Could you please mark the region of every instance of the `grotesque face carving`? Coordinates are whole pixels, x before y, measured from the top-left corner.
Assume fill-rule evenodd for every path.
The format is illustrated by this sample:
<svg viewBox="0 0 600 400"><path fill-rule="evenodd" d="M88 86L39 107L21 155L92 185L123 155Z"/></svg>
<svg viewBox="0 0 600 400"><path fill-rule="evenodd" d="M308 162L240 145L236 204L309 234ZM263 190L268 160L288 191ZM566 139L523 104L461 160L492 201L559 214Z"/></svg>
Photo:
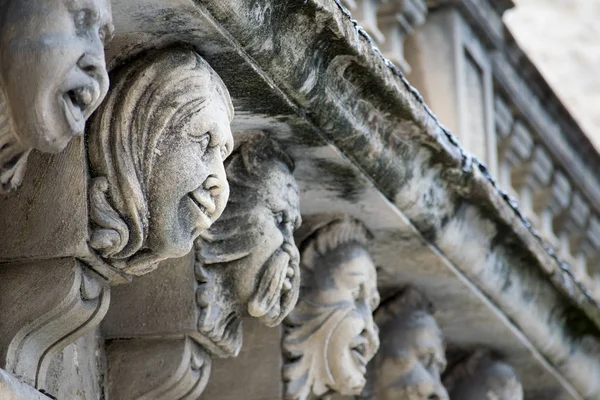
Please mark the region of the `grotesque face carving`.
<svg viewBox="0 0 600 400"><path fill-rule="evenodd" d="M0 23L0 86L4 93L15 133L24 148L33 148L47 152L56 152L62 150L73 136L83 134L86 120L98 106L107 93L108 81L104 55L104 43L112 34L112 20L109 0L6 0Z"/></svg>
<svg viewBox="0 0 600 400"><path fill-rule="evenodd" d="M431 309L422 295L412 288L408 288L399 295L385 302L376 313L376 321L380 329L381 348L369 369L370 386L365 397L386 400L447 400L448 396L440 381L440 375L446 367L445 351L440 330L429 310Z"/></svg>
<svg viewBox="0 0 600 400"><path fill-rule="evenodd" d="M285 321L285 334L283 344L285 358L284 375L286 399L305 399L312 395L321 396L336 392L345 395L358 395L365 384L366 366L379 347L376 327L373 322L372 313L379 303L379 295L376 285L376 270L367 248L367 233L359 222L344 216L336 219L328 224L322 225L301 244L301 266L302 282L299 303Z"/></svg>
<svg viewBox="0 0 600 400"><path fill-rule="evenodd" d="M452 399L471 400L523 400L524 396L523 389L518 377L514 370L509 365L494 358L486 351L481 350L476 352L466 360L456 365L449 373L444 382L447 386Z"/></svg>
<svg viewBox="0 0 600 400"><path fill-rule="evenodd" d="M226 204L229 192L223 162L232 150L233 142L229 124L233 116L233 108L225 86L209 65L196 54L188 50L171 49L136 60L117 73L113 79L114 87L98 114L93 118L88 143L88 151L93 180L90 196L92 227L91 246L116 266L131 274L140 275L154 269L157 263L163 259L183 256L191 250L194 240L220 216Z"/></svg>
<svg viewBox="0 0 600 400"><path fill-rule="evenodd" d="M197 243L197 252L199 280L198 299L202 315L199 329L228 355L235 355L241 345L241 318L244 314L259 318L268 326L277 326L291 310L297 299L299 283L299 257L292 233L301 223L298 188L293 175L293 162L279 145L262 132L249 132L242 138L227 164L227 173L231 186L231 195L226 211L213 227L202 234Z"/></svg>

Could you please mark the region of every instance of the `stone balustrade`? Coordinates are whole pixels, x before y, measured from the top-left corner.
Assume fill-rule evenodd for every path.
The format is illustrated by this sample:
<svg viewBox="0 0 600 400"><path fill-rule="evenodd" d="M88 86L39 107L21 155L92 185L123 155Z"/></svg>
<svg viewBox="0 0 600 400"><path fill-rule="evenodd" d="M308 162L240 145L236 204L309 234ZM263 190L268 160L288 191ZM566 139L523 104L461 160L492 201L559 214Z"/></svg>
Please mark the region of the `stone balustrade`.
<svg viewBox="0 0 600 400"><path fill-rule="evenodd" d="M550 149L542 142L544 132L532 128L515 105L509 103L507 99L497 93L494 103L494 112L498 157L498 183L517 200L523 212L545 241L555 248L561 258L570 265L576 278L595 294L596 298L600 298L600 283L597 279L598 271L598 255L600 251L600 232L599 213L594 208L594 204L566 174L570 169L570 165L550 156Z"/></svg>

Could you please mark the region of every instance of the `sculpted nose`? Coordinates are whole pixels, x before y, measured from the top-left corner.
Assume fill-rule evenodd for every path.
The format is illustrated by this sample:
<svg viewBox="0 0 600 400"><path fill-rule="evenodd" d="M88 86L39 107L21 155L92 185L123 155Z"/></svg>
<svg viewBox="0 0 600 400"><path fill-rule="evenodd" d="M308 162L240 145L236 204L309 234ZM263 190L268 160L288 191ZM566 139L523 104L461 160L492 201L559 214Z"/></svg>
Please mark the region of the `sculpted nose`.
<svg viewBox="0 0 600 400"><path fill-rule="evenodd" d="M86 53L80 57L77 64L81 70L92 76L103 75L105 70L105 62L103 54L102 55L98 55L91 53Z"/></svg>
<svg viewBox="0 0 600 400"><path fill-rule="evenodd" d="M212 174L206 179L204 183L203 188L211 193L211 196L216 197L220 195L224 192L226 188L226 184L224 184L224 180L220 179L216 174Z"/></svg>

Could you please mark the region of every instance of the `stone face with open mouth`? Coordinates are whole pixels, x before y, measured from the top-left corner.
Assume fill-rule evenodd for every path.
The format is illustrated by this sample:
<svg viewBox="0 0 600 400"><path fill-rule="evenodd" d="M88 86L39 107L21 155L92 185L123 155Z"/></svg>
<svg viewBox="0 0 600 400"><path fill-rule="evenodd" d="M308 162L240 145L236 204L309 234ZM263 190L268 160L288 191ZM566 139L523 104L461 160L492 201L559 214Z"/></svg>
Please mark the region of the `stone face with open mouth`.
<svg viewBox="0 0 600 400"><path fill-rule="evenodd" d="M104 180L103 190L98 192L100 185L92 185L90 191L92 228L91 247L115 266L132 275L142 275L151 271L164 259L182 257L191 251L198 236L215 222L223 212L229 196L229 190L224 163L233 149L233 140L230 125L233 115L233 106L225 85L208 64L198 54L186 49L170 48L145 55L113 73L113 88L104 103L91 120L87 143L91 174L94 182ZM83 91L73 95L76 101L85 101L94 94Z"/></svg>
<svg viewBox="0 0 600 400"><path fill-rule="evenodd" d="M7 192L19 186L23 178L29 153L33 149L49 153L55 153L63 150L73 137L83 135L87 120L107 94L109 83L105 62L104 45L111 38L113 29L110 2L106 0L91 0L84 2L61 0L8 0L0 2L0 80L0 193Z"/></svg>
<svg viewBox="0 0 600 400"><path fill-rule="evenodd" d="M0 86L9 105L15 135L24 147L37 149L46 152L58 152L66 146L72 137L83 134L86 120L99 105L108 92L108 76L105 63L104 45L110 38L113 31L110 2L106 0L92 0L84 2L77 2L62 0L28 0L24 1L6 1L1 11L4 23L0 28ZM35 26L37 30L31 30L30 26Z"/></svg>

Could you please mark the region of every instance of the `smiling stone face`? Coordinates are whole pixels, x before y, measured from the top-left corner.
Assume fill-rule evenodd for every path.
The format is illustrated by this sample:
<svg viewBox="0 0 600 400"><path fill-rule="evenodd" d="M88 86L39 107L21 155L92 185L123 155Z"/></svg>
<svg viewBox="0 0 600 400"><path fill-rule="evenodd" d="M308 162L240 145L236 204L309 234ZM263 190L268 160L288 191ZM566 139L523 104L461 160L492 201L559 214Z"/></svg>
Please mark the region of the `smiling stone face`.
<svg viewBox="0 0 600 400"><path fill-rule="evenodd" d="M0 84L9 107L14 131L23 147L36 149L46 152L56 152L62 150L73 136L83 135L86 120L98 106L108 92L108 79L104 55L104 43L110 38L113 30L109 0L7 0L0 30Z"/></svg>
<svg viewBox="0 0 600 400"><path fill-rule="evenodd" d="M333 393L351 396L361 392L366 382L366 365L376 352L379 346L376 327L371 314L380 301L376 285L376 269L367 248L367 232L359 222L345 216L317 228L301 245L301 266L302 282L298 304L285 321L283 348L286 361L284 367L285 399L305 399L311 396L321 396Z"/></svg>
<svg viewBox="0 0 600 400"><path fill-rule="evenodd" d="M151 271L164 259L184 256L189 253L199 235L211 226L224 210L229 192L224 163L234 147L230 126L233 115L233 107L226 87L212 68L198 54L186 49L170 48L143 55L118 69L113 76L113 89L100 109L92 119L87 141L92 181L90 191L91 247L116 267L132 275L141 275Z"/></svg>

